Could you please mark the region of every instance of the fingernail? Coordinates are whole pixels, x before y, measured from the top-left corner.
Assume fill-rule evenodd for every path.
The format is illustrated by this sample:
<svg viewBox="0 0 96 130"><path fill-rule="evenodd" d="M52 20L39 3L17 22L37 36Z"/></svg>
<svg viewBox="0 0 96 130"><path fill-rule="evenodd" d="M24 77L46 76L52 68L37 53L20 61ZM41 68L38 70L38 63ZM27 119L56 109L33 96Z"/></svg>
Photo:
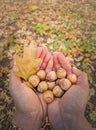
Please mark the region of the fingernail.
<svg viewBox="0 0 96 130"><path fill-rule="evenodd" d="M74 65L73 69L77 69Z"/></svg>
<svg viewBox="0 0 96 130"><path fill-rule="evenodd" d="M14 61L14 65L16 65L16 61Z"/></svg>

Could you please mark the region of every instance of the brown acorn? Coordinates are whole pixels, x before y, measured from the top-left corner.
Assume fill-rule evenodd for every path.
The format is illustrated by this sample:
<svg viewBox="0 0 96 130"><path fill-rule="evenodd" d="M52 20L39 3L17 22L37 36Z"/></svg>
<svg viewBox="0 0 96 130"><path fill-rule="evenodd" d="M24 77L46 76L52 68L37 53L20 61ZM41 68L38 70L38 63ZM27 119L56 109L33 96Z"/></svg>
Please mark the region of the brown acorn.
<svg viewBox="0 0 96 130"><path fill-rule="evenodd" d="M66 70L62 68L60 68L56 71L57 77L57 78L61 78L59 79L64 78L65 78L66 74Z"/></svg>
<svg viewBox="0 0 96 130"><path fill-rule="evenodd" d="M62 96L64 92L61 88L61 87L57 85L57 87L56 85L53 89L53 92L54 96L59 97L61 97Z"/></svg>
<svg viewBox="0 0 96 130"><path fill-rule="evenodd" d="M72 82L70 83L74 83L73 84L77 82L77 76L74 74L70 74L67 76L67 80L68 79Z"/></svg>
<svg viewBox="0 0 96 130"><path fill-rule="evenodd" d="M38 91L42 93L43 92L47 90L48 89L48 85L46 81L41 81L38 86L37 89Z"/></svg>
<svg viewBox="0 0 96 130"><path fill-rule="evenodd" d="M56 81L56 85L59 85L60 79L57 79Z"/></svg>
<svg viewBox="0 0 96 130"><path fill-rule="evenodd" d="M44 70L40 70L37 72L37 76L41 79L39 80L44 80L46 78L46 74Z"/></svg>
<svg viewBox="0 0 96 130"><path fill-rule="evenodd" d="M32 75L29 79L29 81L32 85L34 87L38 86L38 85L40 81L39 77L36 75Z"/></svg>
<svg viewBox="0 0 96 130"><path fill-rule="evenodd" d="M54 96L51 90L48 90L43 93L43 97L46 103L50 103L54 100Z"/></svg>
<svg viewBox="0 0 96 130"><path fill-rule="evenodd" d="M56 72L54 71L49 71L51 72L47 73L46 78L48 81L55 81L57 78Z"/></svg>
<svg viewBox="0 0 96 130"><path fill-rule="evenodd" d="M66 91L67 90L71 87L71 83L70 80L69 80L65 78L64 78L60 80L59 84L62 89Z"/></svg>
<svg viewBox="0 0 96 130"><path fill-rule="evenodd" d="M48 86L48 87L51 91L55 86L55 82L54 81L52 82L47 82Z"/></svg>

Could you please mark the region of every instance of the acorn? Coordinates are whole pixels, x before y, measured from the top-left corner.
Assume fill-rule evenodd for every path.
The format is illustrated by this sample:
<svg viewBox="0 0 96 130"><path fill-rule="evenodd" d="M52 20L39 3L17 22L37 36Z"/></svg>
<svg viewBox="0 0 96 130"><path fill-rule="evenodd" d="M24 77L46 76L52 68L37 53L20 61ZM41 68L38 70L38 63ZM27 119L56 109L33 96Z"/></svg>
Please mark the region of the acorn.
<svg viewBox="0 0 96 130"><path fill-rule="evenodd" d="M57 77L57 78L61 78L60 79L65 77L66 75L66 70L62 68L60 68L56 71Z"/></svg>
<svg viewBox="0 0 96 130"><path fill-rule="evenodd" d="M48 87L51 91L55 86L55 82L54 81L52 82L47 82L48 86Z"/></svg>
<svg viewBox="0 0 96 130"><path fill-rule="evenodd" d="M59 85L60 79L57 79L56 81L56 85Z"/></svg>
<svg viewBox="0 0 96 130"><path fill-rule="evenodd" d="M44 80L46 78L46 74L44 70L40 70L37 72L37 76L41 79L39 80Z"/></svg>
<svg viewBox="0 0 96 130"><path fill-rule="evenodd" d="M54 96L59 97L61 97L64 93L64 92L61 88L61 87L57 85L57 87L56 85L53 89L53 92Z"/></svg>
<svg viewBox="0 0 96 130"><path fill-rule="evenodd" d="M39 77L36 75L32 75L29 79L29 81L32 85L34 87L38 86L38 85L40 81Z"/></svg>
<svg viewBox="0 0 96 130"><path fill-rule="evenodd" d="M51 72L47 73L46 78L48 81L55 81L57 78L56 72L54 71L49 71Z"/></svg>
<svg viewBox="0 0 96 130"><path fill-rule="evenodd" d="M65 78L64 78L60 80L59 84L62 89L66 91L67 90L71 87L71 83L70 80L69 80Z"/></svg>
<svg viewBox="0 0 96 130"><path fill-rule="evenodd" d="M74 74L70 74L67 76L67 80L68 79L72 82L70 83L74 83L73 84L77 82L77 76Z"/></svg>
<svg viewBox="0 0 96 130"><path fill-rule="evenodd" d="M42 93L43 92L47 90L48 89L48 85L46 81L41 81L38 86L37 89L38 91Z"/></svg>
<svg viewBox="0 0 96 130"><path fill-rule="evenodd" d="M48 90L43 93L43 97L46 103L50 103L54 100L54 96L51 90Z"/></svg>

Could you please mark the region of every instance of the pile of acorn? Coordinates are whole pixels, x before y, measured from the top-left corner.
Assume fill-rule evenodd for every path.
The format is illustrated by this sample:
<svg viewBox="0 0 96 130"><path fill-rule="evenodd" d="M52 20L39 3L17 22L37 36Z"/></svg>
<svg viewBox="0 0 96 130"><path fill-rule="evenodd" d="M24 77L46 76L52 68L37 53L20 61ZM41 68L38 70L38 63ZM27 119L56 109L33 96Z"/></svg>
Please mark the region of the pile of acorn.
<svg viewBox="0 0 96 130"><path fill-rule="evenodd" d="M29 82L32 86L33 87L39 92L43 94L43 97L46 103L51 103L55 98L56 97L58 98L63 96L63 95L71 86L77 82L77 77L76 75L72 73L68 75L67 74L65 69L61 68L59 68L56 72L54 71L50 71L50 72L46 74L47 73L43 70L39 70L35 75L33 75L29 78Z"/></svg>

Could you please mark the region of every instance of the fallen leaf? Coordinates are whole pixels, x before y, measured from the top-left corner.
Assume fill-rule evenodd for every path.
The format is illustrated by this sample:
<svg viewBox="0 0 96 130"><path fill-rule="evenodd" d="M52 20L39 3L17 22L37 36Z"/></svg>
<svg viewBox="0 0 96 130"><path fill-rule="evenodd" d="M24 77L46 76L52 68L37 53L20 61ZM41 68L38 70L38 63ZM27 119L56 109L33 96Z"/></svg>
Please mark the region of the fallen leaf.
<svg viewBox="0 0 96 130"><path fill-rule="evenodd" d="M24 47L24 52L22 57L17 55L18 56L15 56L17 66L18 66L19 71L18 72L14 72L15 74L16 75L22 78L26 81L27 81L29 77L37 72L37 68L39 65L41 60L38 58L36 60L36 47L34 45L30 44L29 46Z"/></svg>

